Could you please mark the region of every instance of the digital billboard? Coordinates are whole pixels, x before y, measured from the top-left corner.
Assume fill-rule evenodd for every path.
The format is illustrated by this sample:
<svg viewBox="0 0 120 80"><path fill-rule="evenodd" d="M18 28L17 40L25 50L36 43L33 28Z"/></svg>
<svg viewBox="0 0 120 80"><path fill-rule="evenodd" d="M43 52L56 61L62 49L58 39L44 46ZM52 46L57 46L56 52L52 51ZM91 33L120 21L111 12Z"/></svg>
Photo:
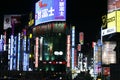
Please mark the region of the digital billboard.
<svg viewBox="0 0 120 80"><path fill-rule="evenodd" d="M70 52L70 43L71 45L70 40L70 35L67 35L67 67L70 67L70 55L71 57Z"/></svg>
<svg viewBox="0 0 120 80"><path fill-rule="evenodd" d="M35 25L41 24L46 22L55 21L65 21L66 19L66 0L42 0L44 1L41 0L39 1L35 4Z"/></svg>
<svg viewBox="0 0 120 80"><path fill-rule="evenodd" d="M111 12L115 10L119 10L120 8L120 0L108 0L108 7L107 5L108 12Z"/></svg>
<svg viewBox="0 0 120 80"><path fill-rule="evenodd" d="M107 5L108 12L110 12L114 10L115 10L115 5L116 7L115 3L116 5L116 0L108 0L108 7Z"/></svg>
<svg viewBox="0 0 120 80"><path fill-rule="evenodd" d="M72 26L71 37L71 58L72 56L71 61L72 68L73 70L75 68L74 61L75 56L74 58L75 54L74 56L75 52L75 26Z"/></svg>
<svg viewBox="0 0 120 80"><path fill-rule="evenodd" d="M119 10L120 8L120 0L116 0L116 10Z"/></svg>
<svg viewBox="0 0 120 80"><path fill-rule="evenodd" d="M107 42L103 42L103 46L102 55L102 64L107 64L107 65L112 63L116 63L116 52L114 50L116 46L116 42L115 42L105 41Z"/></svg>
<svg viewBox="0 0 120 80"><path fill-rule="evenodd" d="M4 21L3 25L4 25L3 29L5 30L9 28L12 28L12 24L14 21L15 26L16 25L21 23L20 19L21 21L21 15L4 15Z"/></svg>

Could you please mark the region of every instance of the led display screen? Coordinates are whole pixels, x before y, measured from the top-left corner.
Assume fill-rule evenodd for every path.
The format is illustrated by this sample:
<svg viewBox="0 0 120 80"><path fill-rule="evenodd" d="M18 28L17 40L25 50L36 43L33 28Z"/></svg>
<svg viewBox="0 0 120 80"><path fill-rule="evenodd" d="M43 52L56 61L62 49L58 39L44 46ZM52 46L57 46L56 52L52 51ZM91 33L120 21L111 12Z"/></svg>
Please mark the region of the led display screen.
<svg viewBox="0 0 120 80"><path fill-rule="evenodd" d="M42 0L44 1L41 0L39 1L35 4L35 25L41 24L46 22L55 21L65 21L66 19L66 0Z"/></svg>

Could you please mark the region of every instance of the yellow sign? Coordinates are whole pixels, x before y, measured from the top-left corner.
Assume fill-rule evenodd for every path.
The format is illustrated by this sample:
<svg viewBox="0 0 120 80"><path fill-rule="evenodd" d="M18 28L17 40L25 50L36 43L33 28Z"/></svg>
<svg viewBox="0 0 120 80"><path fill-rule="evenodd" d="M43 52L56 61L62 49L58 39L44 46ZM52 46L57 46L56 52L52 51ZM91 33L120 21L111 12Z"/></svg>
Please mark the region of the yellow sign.
<svg viewBox="0 0 120 80"><path fill-rule="evenodd" d="M103 15L102 18L102 29L108 28L107 27L107 15Z"/></svg>
<svg viewBox="0 0 120 80"><path fill-rule="evenodd" d="M31 11L29 15L29 20L28 25L29 27L33 25L34 24L33 13Z"/></svg>
<svg viewBox="0 0 120 80"><path fill-rule="evenodd" d="M31 19L28 24L30 26L32 26L34 23L34 19Z"/></svg>
<svg viewBox="0 0 120 80"><path fill-rule="evenodd" d="M109 13L108 12L107 19L107 28L117 27L116 26L116 10L115 12Z"/></svg>
<svg viewBox="0 0 120 80"><path fill-rule="evenodd" d="M101 80L101 78L96 79L99 80Z"/></svg>
<svg viewBox="0 0 120 80"><path fill-rule="evenodd" d="M104 36L104 35L108 35L108 34L116 33L116 32L120 32L120 11L114 11L107 14L107 18L106 21L103 21L103 20L105 20L105 16L102 16L102 21L104 22L104 24L102 24L102 27L103 29L102 29L102 36ZM107 23L107 27L105 28L105 22Z"/></svg>
<svg viewBox="0 0 120 80"><path fill-rule="evenodd" d="M120 32L120 11L117 11L116 17L117 15L117 20L116 25L117 23L117 29L116 27L117 32Z"/></svg>

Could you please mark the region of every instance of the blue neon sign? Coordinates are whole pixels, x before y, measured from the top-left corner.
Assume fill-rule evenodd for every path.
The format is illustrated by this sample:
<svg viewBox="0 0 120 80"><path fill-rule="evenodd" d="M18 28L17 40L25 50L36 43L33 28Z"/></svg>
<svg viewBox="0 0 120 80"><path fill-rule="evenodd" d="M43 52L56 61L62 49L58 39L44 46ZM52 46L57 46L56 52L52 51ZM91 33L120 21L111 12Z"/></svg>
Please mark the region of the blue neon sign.
<svg viewBox="0 0 120 80"><path fill-rule="evenodd" d="M36 25L47 22L54 21L65 21L66 19L66 0L42 0L44 1L41 0L39 1L35 4L35 25Z"/></svg>

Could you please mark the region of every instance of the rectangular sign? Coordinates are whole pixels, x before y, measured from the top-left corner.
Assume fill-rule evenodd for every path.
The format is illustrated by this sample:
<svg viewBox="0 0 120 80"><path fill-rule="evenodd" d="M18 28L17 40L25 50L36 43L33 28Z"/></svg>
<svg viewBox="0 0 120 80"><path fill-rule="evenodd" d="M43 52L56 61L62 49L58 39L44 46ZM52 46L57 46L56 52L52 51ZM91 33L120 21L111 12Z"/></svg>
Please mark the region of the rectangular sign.
<svg viewBox="0 0 120 80"><path fill-rule="evenodd" d="M4 15L4 21L3 25L4 25L3 29L5 30L9 28L12 28L14 26L12 25L14 22L14 25L20 24L21 23L20 19L21 21L21 15Z"/></svg>
<svg viewBox="0 0 120 80"><path fill-rule="evenodd" d="M41 24L46 22L55 21L65 21L66 19L66 0L42 0L44 1L41 0L39 1L35 4L35 25Z"/></svg>
<svg viewBox="0 0 120 80"><path fill-rule="evenodd" d="M103 44L102 57L102 64L107 64L107 65L111 64L115 64L116 62L116 54L115 50L114 50L116 46L116 42L109 41L105 41Z"/></svg>
<svg viewBox="0 0 120 80"><path fill-rule="evenodd" d="M108 35L114 33L118 32L116 33L120 32L120 22L119 24L120 18L120 11L114 11L109 13L108 12L106 21L107 27L102 29L102 34L101 32L102 36Z"/></svg>
<svg viewBox="0 0 120 80"><path fill-rule="evenodd" d="M111 11L119 10L120 8L120 0L108 0L108 4L107 7L108 12L113 12Z"/></svg>

